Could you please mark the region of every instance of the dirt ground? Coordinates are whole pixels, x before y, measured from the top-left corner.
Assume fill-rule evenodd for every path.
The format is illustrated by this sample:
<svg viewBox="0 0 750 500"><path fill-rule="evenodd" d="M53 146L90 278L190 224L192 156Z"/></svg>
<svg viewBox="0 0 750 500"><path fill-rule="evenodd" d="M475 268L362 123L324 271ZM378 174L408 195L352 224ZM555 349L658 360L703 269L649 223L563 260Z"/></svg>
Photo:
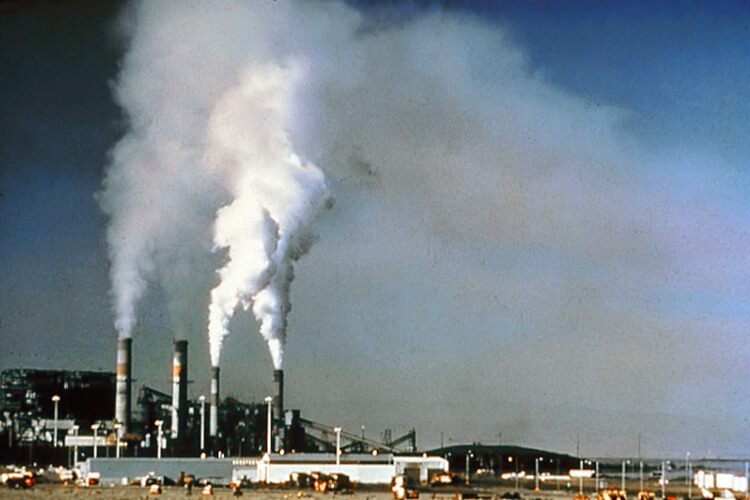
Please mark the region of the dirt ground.
<svg viewBox="0 0 750 500"><path fill-rule="evenodd" d="M135 486L101 487L92 487L88 488L55 484L38 484L32 488L24 490L13 490L6 488L0 489L0 499L36 499L53 500L88 499L106 500L165 499L183 499L188 498L203 499L200 488L195 488L189 493L185 488L173 486L163 487L161 495L150 495L148 489ZM240 498L251 500L295 500L299 498L306 500L332 500L336 498L340 500L392 500L392 496L387 491L358 491L349 495L324 494L306 491L303 496L298 496L297 490L290 490L244 489ZM233 491L227 488L215 488L212 498L239 498L232 495Z"/></svg>
<svg viewBox="0 0 750 500"><path fill-rule="evenodd" d="M185 488L173 486L163 487L161 495L150 495L148 489L135 486L122 486L112 487L100 486L87 488L69 485L43 483L26 490L12 490L4 487L0 488L0 499L29 499L62 500L80 499L115 500L183 499L188 498L203 499L200 488L196 487L189 493ZM307 490L303 492L292 489L262 489L254 488L244 489L240 498L251 500L392 500L393 498L386 487L378 488L359 489L350 494L320 493ZM537 494L530 492L522 492L522 500L571 500L576 495L548 493ZM419 500L456 500L455 491L444 491L425 491L420 493ZM230 488L216 488L211 498L224 499L236 498ZM479 496L488 500L501 498L497 493L483 492Z"/></svg>

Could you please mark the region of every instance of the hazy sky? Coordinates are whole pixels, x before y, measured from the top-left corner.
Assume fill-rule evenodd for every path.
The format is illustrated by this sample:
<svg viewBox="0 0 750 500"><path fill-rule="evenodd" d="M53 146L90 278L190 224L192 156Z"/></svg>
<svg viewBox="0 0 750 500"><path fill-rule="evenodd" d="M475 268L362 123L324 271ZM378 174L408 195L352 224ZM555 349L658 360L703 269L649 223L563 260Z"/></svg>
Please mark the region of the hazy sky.
<svg viewBox="0 0 750 500"><path fill-rule="evenodd" d="M208 312L221 267L245 255L272 250L289 227L294 272L283 357L286 408L301 408L304 417L379 439L388 427L396 437L416 427L419 448L474 442L515 444L573 453L578 439L586 456L634 456L657 457L749 457L750 198L750 138L750 8L742 2L356 2L279 0L250 2L87 2L0 4L0 267L0 369L15 367L114 370L117 330L130 303L137 383L168 391L173 338L190 340L190 397L209 392ZM252 313L239 308L227 326L221 357L223 395L261 402L272 389L272 360ZM246 230L242 216L217 249L216 211L238 200L249 200ZM268 283L266 265L242 298L251 305L255 285ZM334 206L326 208L317 172L321 171ZM256 246L232 256L230 248L244 238ZM247 235L260 227L270 239L264 244Z"/></svg>

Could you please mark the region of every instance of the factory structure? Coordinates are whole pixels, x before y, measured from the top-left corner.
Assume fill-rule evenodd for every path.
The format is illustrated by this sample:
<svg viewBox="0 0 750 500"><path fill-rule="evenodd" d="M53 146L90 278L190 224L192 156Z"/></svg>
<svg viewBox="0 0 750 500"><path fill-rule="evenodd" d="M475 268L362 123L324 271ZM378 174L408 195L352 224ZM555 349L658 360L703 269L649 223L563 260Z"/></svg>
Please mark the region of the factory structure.
<svg viewBox="0 0 750 500"><path fill-rule="evenodd" d="M115 373L54 370L10 369L0 372L0 456L13 463L53 463L96 467L96 461L111 459L147 461L151 459L233 459L236 464L252 464L252 474L245 469L244 478L259 474L269 480L269 469L263 467L263 457L297 457L317 457L338 456L341 463L394 463L393 456L416 454L416 430L392 439L390 430L385 430L382 440L375 440L303 418L300 410L284 408L284 374L282 370L273 370L273 395L259 403L246 403L230 397L221 399L219 367L212 367L209 398L188 399L188 340L174 340L170 394L145 385L133 394L133 338L118 338Z"/></svg>
<svg viewBox="0 0 750 500"><path fill-rule="evenodd" d="M345 474L357 483L387 483L396 475L410 476L417 483L428 484L445 474L464 483L478 476L517 484L525 478L569 484L572 471L592 472L592 462L573 456L516 446L471 444L455 445L426 452L417 449L416 429L394 439L389 429L377 440L303 418L301 411L284 407L284 373L280 370L273 371L274 394L259 403L246 403L230 397L221 399L219 367L211 368L209 397L191 401L187 395L189 346L187 340L175 340L171 368L170 394L145 385L133 394L133 340L125 337L117 340L115 372L9 369L0 372L0 458L7 464L41 465L54 464L78 469L84 474L96 474L103 484L118 484L151 474L176 480L183 472L224 484L239 480L268 483L285 483L306 475ZM744 475L732 473L725 464L706 464L699 469L696 461L695 468L681 473L694 475L696 487L715 489L731 482L733 490L747 493L748 466L746 461ZM596 474L612 478L621 472L621 462L596 462ZM659 468L650 464L647 472L653 474Z"/></svg>

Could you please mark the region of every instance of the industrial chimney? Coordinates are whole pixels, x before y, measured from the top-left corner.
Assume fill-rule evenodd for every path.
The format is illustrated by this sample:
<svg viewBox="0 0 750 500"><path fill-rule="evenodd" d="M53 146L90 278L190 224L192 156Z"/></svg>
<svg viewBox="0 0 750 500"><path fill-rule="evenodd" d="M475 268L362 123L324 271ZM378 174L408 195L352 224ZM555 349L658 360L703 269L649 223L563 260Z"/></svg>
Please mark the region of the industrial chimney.
<svg viewBox="0 0 750 500"><path fill-rule="evenodd" d="M281 450L285 441L285 432L283 406L283 388L284 382L283 371L279 369L273 371L273 375L275 388L275 393L272 400L273 418L273 427L275 439L274 448L277 451Z"/></svg>
<svg viewBox="0 0 750 500"><path fill-rule="evenodd" d="M115 420L120 424L119 431L119 435L121 436L130 431L131 423L131 409L132 379L131 375L132 363L132 338L127 337L118 339L117 348L116 392L115 407Z"/></svg>
<svg viewBox="0 0 750 500"><path fill-rule="evenodd" d="M172 414L172 439L184 439L186 434L187 414L187 381L188 359L188 340L179 340L174 342L174 349L172 373L173 383Z"/></svg>
<svg viewBox="0 0 750 500"><path fill-rule="evenodd" d="M282 422L284 417L283 412L283 395L284 377L283 370L277 369L279 370L274 370L273 374L275 389L275 394L273 397L272 405L273 411L273 419L278 422Z"/></svg>
<svg viewBox="0 0 750 500"><path fill-rule="evenodd" d="M218 416L219 394L219 378L220 370L218 366L212 367L211 376L210 399L210 418L209 433L212 438L216 438L218 431Z"/></svg>

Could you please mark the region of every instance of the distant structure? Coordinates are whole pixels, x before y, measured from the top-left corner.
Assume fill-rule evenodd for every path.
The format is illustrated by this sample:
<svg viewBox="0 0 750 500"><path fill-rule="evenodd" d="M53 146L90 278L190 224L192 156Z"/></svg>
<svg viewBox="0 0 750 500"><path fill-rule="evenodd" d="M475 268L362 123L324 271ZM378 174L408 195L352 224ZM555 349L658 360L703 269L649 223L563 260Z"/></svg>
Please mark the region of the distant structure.
<svg viewBox="0 0 750 500"><path fill-rule="evenodd" d="M39 460L46 458L44 448L52 445L55 428L55 406L57 406L57 427L59 440L77 424L80 429L87 428L99 421L110 421L114 418L113 405L102 405L101 401L113 401L115 396L115 374L108 372L46 370L28 369L8 369L0 373L0 434L4 435L0 442L0 455L9 460L32 459L36 445L41 444ZM53 396L59 396L57 404L53 401Z"/></svg>
<svg viewBox="0 0 750 500"><path fill-rule="evenodd" d="M132 338L118 338L117 342L116 371L112 372L18 369L4 370L0 376L0 461L21 463L48 462L66 464L92 457L197 457L203 452L210 456L262 456L270 445L273 453L288 454L311 453L333 453L339 448L342 453L381 454L413 453L417 451L415 430L393 440L389 429L382 442L332 426L317 423L302 417L299 409L286 410L284 400L284 372L274 369L272 397L267 402L247 403L231 398L220 399L218 366L212 368L209 398L188 399L188 340L175 340L171 363L164 362L164 374L170 373L171 387L169 393L144 385L139 388L137 402L133 405L133 366L137 359L133 354Z"/></svg>

